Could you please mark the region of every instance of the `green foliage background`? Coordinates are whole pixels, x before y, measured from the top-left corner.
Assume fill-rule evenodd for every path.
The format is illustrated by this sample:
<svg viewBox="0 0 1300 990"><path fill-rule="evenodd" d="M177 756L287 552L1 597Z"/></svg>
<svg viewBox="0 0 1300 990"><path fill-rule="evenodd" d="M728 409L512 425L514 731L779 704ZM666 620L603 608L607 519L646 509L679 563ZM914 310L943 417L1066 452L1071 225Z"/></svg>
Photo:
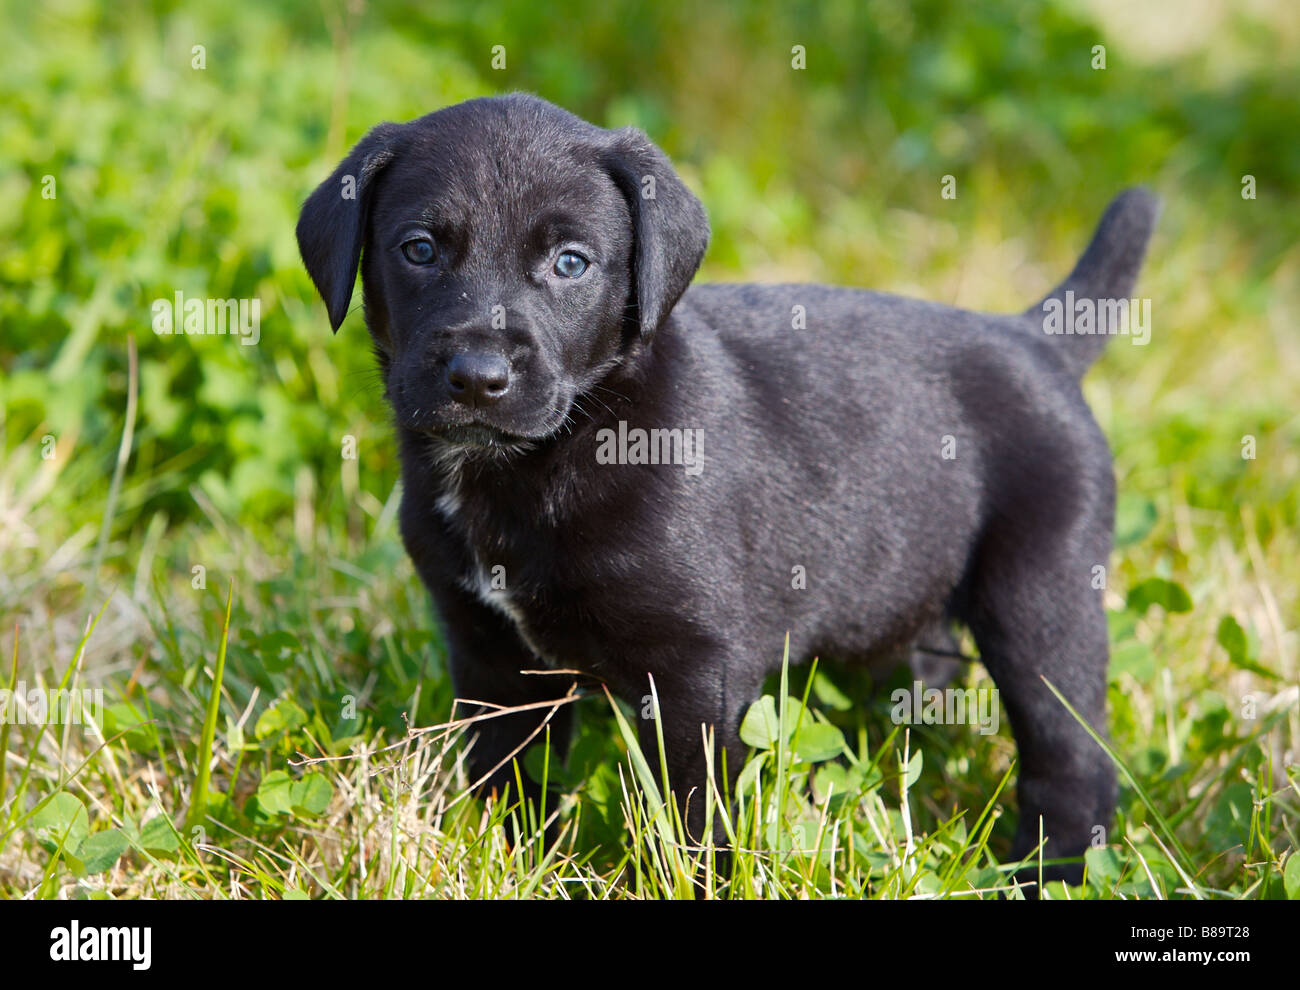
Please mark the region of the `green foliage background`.
<svg viewBox="0 0 1300 990"><path fill-rule="evenodd" d="M1111 39L1077 8L1062 4L918 2L678 5L614 0L566 16L534 3L369 4L364 11L297 3L4 5L4 33L27 42L10 48L0 80L0 248L4 445L11 452L45 429L111 469L125 405L125 335L135 333L141 350L141 403L130 493L114 524L120 533L163 510L173 522L197 514L188 486L197 482L222 510L251 525L286 514L297 469L308 464L333 491L342 434L359 435L366 486L385 494L396 476L359 317L334 341L298 260L292 233L299 201L366 129L382 119L406 120L460 99L511 89L532 90L604 125L640 124L678 161L708 204L715 233L703 277L790 276L943 295L924 272L961 263L986 237L1023 237L1028 258L1051 262L968 287L970 304L1020 306L1067 267L1106 200L1123 185L1146 181L1171 200L1152 266L1159 270L1184 236L1219 246L1241 277L1220 302L1233 319L1200 326L1170 326L1167 297L1156 300L1158 345L1204 349L1270 304L1270 274L1291 264L1300 224L1300 67L1261 23L1232 22L1254 53L1227 79L1213 79L1211 49L1150 65L1133 58L1141 39ZM264 313L260 347L206 338L155 338L149 327L149 302L180 290L195 297L259 297ZM930 246L907 243L917 232L893 218L901 210L929 219L941 233ZM790 46L807 46L808 70L790 70ZM958 199L939 199L941 175L957 176ZM1109 44L1106 70L1091 69L1092 44ZM1242 201L1239 177L1257 179L1259 200ZM507 70L490 69L492 46L505 45ZM41 176L55 176L58 199L41 199ZM191 47L206 46L206 69L192 69Z"/></svg>

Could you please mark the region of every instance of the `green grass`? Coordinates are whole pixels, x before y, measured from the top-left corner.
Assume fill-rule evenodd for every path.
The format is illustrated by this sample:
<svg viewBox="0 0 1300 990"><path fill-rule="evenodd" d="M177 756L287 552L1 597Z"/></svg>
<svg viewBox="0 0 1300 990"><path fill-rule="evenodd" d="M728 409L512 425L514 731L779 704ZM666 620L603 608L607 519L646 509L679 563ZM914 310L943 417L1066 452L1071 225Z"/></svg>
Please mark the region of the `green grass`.
<svg viewBox="0 0 1300 990"><path fill-rule="evenodd" d="M832 663L786 669L747 723L748 755L735 801L716 803L736 854L692 846L635 744L635 714L600 693L574 700L579 728L567 762L532 754L520 770L556 784L558 801L535 814L469 797L463 734L426 596L399 544L396 453L358 316L333 339L292 242L297 203L369 125L500 89L529 88L601 124L640 123L670 152L710 210L714 233L704 279L811 279L876 287L983 309L1022 309L1068 270L1107 198L1134 181L1155 186L1166 205L1139 291L1154 300L1151 344L1114 343L1084 385L1114 450L1121 503L1105 598L1112 629L1108 744L1122 784L1108 843L1089 852L1084 886L1048 889L1047 897L1256 899L1300 896L1300 642L1300 144L1300 17L1281 0L1257 20L1227 9L1186 15L1181 47L1158 50L1105 4L889 3L689 8L618 0L558 25L524 2L440 4L435 15L380 1L360 13L236 0L213 9L169 3L0 5L0 25L16 44L0 84L0 650L4 685L103 690L104 716L97 724L0 725L0 898L579 897L1012 897L1015 749L1007 727L990 737L967 725L893 725L888 690ZM150 300L185 295L262 299L262 342L155 337ZM810 50L806 75L788 69L793 43ZM510 70L489 69L491 45L506 44ZM1106 71L1088 67L1098 38L1108 46ZM957 176L958 199L939 198L942 175ZM1257 178L1258 199L1241 199L1242 175ZM207 68L191 69L193 45L205 45ZM977 665L964 682L992 686Z"/></svg>

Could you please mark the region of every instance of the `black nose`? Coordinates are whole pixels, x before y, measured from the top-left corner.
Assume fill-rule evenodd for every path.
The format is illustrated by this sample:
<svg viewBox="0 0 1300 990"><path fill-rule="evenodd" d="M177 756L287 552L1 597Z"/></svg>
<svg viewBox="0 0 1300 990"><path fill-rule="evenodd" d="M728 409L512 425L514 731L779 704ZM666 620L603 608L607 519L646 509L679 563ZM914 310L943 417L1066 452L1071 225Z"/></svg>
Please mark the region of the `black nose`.
<svg viewBox="0 0 1300 990"><path fill-rule="evenodd" d="M455 401L474 406L488 405L497 401L505 395L509 388L510 369L504 355L488 352L467 352L452 356L447 367L447 379L450 395Z"/></svg>

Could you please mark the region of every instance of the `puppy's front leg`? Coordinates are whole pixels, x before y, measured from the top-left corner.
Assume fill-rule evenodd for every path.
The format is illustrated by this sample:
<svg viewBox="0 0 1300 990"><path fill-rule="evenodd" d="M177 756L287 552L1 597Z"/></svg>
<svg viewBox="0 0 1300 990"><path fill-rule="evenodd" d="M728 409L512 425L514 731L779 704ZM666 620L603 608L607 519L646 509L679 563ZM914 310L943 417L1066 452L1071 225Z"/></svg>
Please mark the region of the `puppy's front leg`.
<svg viewBox="0 0 1300 990"><path fill-rule="evenodd" d="M702 675L655 683L659 699L659 724L651 717L642 717L639 728L640 744L658 783L662 778L658 754L658 732L662 730L670 787L691 841L702 842L705 837L707 810L711 799L708 784L708 762L704 739L705 732L712 732L715 782L720 792L732 793L748 748L739 737L740 724L749 705L759 697L762 680L752 672L741 673L738 665L700 663L693 666ZM715 843L726 842L720 814L714 809L712 828ZM647 694L638 708L645 715L652 715ZM729 779L721 779L724 765ZM726 669L730 676L720 675Z"/></svg>
<svg viewBox="0 0 1300 990"><path fill-rule="evenodd" d="M517 707L561 700L574 684L572 678L556 675L525 674L521 671L544 669L544 664L527 648L508 619L456 587L441 587L435 594L449 648L450 667L457 700L483 703L458 705L458 717L492 713L492 706ZM534 745L546 742L548 727L553 748L561 758L566 754L572 727L572 704L548 705L481 720L473 725L468 736L474 741L467 761L473 781L484 795L494 791L500 796L516 792L513 762ZM542 788L526 775L522 774L525 798L538 802Z"/></svg>

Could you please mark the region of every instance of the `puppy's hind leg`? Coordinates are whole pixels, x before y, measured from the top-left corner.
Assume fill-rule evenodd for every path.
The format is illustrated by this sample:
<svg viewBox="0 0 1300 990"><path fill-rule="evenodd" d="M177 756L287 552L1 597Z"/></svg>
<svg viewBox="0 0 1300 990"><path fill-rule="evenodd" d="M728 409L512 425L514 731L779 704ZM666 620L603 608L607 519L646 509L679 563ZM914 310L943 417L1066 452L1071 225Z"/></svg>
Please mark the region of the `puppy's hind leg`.
<svg viewBox="0 0 1300 990"><path fill-rule="evenodd" d="M968 621L1009 716L1017 744L1019 819L1011 856L1022 859L1038 845L1042 820L1043 860L1080 858L1092 841L1105 838L1115 803L1115 774L1109 758L1043 682L1050 681L1097 733L1104 735L1108 652L1107 628L1100 594L1089 582L1094 561L1084 555L1038 545L1028 554L1021 545L1014 552L1005 546L986 553L975 582ZM1043 867L1043 881L1062 879L1074 885L1082 882L1082 863ZM1026 870L1022 879L1037 879L1037 868Z"/></svg>
<svg viewBox="0 0 1300 990"><path fill-rule="evenodd" d="M927 687L942 689L962 676L972 658L964 655L958 642L947 622L939 620L925 630L914 645L908 657L908 666L913 676Z"/></svg>

